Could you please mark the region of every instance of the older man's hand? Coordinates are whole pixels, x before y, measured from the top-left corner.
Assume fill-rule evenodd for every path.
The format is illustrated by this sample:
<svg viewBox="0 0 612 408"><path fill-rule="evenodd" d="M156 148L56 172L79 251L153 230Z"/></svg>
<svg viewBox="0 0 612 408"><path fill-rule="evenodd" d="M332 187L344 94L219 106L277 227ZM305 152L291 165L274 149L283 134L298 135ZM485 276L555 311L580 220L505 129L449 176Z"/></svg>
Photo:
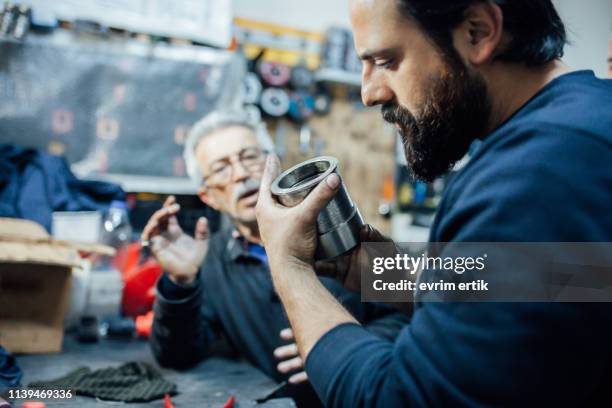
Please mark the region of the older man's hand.
<svg viewBox="0 0 612 408"><path fill-rule="evenodd" d="M206 218L202 217L197 221L194 238L183 232L176 217L181 209L174 196L169 196L160 210L156 211L149 220L142 233L141 240L149 243L153 254L173 282L180 284L190 284L195 280L200 266L206 255L208 248L209 229Z"/></svg>
<svg viewBox="0 0 612 408"><path fill-rule="evenodd" d="M293 333L292 328L285 328L280 333L280 337L286 341L291 341L291 343L287 345L279 347L274 350L274 356L281 361L277 366L278 371L284 374L294 373L289 377L288 382L294 384L302 383L308 380L308 376L304 370L304 365L303 360L299 354Z"/></svg>
<svg viewBox="0 0 612 408"><path fill-rule="evenodd" d="M276 155L269 155L261 185L256 211L260 234L267 252L272 272L295 269L285 267L289 265L304 266L308 269L312 269L317 242L317 233L316 220L319 213L329 202L339 189L340 179L337 174L332 174L314 188L308 196L300 203L294 207L288 208L278 203L275 197L271 195L270 187L273 181L280 173L280 164Z"/></svg>

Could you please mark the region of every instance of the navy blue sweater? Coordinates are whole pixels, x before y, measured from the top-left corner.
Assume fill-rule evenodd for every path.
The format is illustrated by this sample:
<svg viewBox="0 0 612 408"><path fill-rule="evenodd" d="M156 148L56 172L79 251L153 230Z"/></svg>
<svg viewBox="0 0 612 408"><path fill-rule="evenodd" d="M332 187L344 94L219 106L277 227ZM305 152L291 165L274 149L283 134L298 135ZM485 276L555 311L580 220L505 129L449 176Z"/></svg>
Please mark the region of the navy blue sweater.
<svg viewBox="0 0 612 408"><path fill-rule="evenodd" d="M340 325L326 333L309 354L305 367L312 384L325 404L331 407L488 406L519 406L541 404L564 406L596 401L603 396L610 400L612 356L612 304L556 303L422 303L416 305L412 319L393 344L381 341L356 324ZM470 162L449 185L432 228L430 240L434 242L612 242L612 81L597 80L589 70L564 75L551 82L501 126L487 137Z"/></svg>

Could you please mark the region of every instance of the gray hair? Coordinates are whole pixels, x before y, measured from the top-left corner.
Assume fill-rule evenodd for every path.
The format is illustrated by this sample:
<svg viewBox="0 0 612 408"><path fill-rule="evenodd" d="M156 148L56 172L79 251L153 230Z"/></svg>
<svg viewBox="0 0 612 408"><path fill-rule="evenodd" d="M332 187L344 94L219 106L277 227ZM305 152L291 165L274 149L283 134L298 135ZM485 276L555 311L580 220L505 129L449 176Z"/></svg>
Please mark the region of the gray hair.
<svg viewBox="0 0 612 408"><path fill-rule="evenodd" d="M187 136L185 144L184 157L187 173L192 180L199 185L202 180L202 170L197 160L195 152L201 140L218 130L233 126L241 126L253 130L256 135L259 146L265 151L270 152L274 152L274 144L267 130L265 123L260 120L253 120L245 110L225 110L223 111L215 111L207 115L194 124Z"/></svg>

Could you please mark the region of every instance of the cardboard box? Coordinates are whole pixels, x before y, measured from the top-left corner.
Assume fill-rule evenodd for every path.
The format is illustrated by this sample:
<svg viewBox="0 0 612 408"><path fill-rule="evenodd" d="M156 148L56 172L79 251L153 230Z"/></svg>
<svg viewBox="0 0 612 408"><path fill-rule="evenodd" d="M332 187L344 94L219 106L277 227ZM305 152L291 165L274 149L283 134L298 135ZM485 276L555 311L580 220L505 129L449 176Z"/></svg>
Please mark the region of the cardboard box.
<svg viewBox="0 0 612 408"><path fill-rule="evenodd" d="M42 226L30 221L4 218L0 218L0 344L12 353L47 353L60 351L63 337L63 324L65 312L69 301L72 268L80 264L80 258L76 248L68 243L52 240Z"/></svg>

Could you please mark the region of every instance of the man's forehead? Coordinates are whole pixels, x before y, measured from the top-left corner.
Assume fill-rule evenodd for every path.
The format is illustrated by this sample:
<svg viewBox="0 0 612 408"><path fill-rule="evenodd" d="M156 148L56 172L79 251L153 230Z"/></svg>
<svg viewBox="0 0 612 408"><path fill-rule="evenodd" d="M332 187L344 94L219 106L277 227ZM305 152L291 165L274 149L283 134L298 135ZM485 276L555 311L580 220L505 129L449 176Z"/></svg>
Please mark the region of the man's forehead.
<svg viewBox="0 0 612 408"><path fill-rule="evenodd" d="M196 154L199 160L207 163L211 163L228 157L241 151L246 147L258 146L256 134L253 130L247 127L235 125L219 129L206 136L201 140L196 149Z"/></svg>
<svg viewBox="0 0 612 408"><path fill-rule="evenodd" d="M366 53L368 55L383 49L396 47L406 40L405 34L407 29L409 29L410 21L402 17L398 10L397 0L351 0L350 4L351 20L356 48L359 55Z"/></svg>

